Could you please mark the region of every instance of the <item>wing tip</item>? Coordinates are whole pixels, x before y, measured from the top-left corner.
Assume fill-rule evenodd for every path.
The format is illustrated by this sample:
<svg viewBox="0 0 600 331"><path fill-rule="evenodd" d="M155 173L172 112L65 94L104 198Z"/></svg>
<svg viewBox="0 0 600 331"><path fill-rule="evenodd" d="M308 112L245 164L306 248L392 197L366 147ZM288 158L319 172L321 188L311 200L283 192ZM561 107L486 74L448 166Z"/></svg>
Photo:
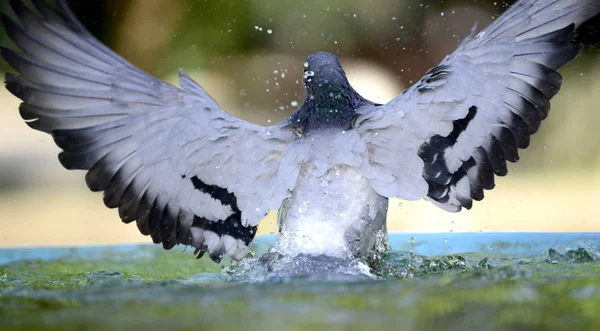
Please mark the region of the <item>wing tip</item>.
<svg viewBox="0 0 600 331"><path fill-rule="evenodd" d="M25 88L25 87L22 81L22 77L8 72L5 75L5 86L8 91L16 97L26 102L24 99L25 95L24 96Z"/></svg>

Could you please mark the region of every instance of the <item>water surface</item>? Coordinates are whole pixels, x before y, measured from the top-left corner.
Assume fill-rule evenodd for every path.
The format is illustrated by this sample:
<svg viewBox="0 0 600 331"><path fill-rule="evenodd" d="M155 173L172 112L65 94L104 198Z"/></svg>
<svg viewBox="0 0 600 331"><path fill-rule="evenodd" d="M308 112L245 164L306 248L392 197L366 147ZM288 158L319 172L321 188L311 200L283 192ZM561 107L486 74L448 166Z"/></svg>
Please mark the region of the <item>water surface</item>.
<svg viewBox="0 0 600 331"><path fill-rule="evenodd" d="M202 329L298 330L307 328L350 329L382 328L400 330L420 330L593 329L600 321L600 234L517 234L451 233L447 234L397 234L389 236L393 248L372 270L339 264L340 271L359 270L366 273L325 273L285 274L275 269L257 271L258 257L266 251L275 238L262 236L254 246L257 257L236 265L216 265L208 259L195 260L190 250L176 249L167 253L158 246L148 245L66 248L0 249L0 327L34 329L45 328L125 329L145 327L151 329L177 328ZM304 259L292 261L298 265L312 267L320 263ZM322 261L334 266L338 261Z"/></svg>

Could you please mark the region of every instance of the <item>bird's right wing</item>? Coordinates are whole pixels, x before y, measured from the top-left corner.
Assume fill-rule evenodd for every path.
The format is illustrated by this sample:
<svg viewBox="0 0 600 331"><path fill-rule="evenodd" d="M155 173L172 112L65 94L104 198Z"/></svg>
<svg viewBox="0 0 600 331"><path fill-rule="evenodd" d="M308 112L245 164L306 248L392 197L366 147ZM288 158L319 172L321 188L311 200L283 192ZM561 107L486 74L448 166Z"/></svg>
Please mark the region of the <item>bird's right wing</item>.
<svg viewBox="0 0 600 331"><path fill-rule="evenodd" d="M365 107L356 122L356 128L365 143L369 154L362 171L377 192L385 197L398 197L409 200L425 198L447 211L459 211L462 207L471 208L473 201L484 199L484 189L494 188L494 175L503 176L507 174L507 161L516 162L519 158L518 149L526 148L530 142L530 136L536 132L550 110L550 99L558 93L562 83L562 77L556 70L574 59L583 47L572 42L576 27L600 12L600 0L520 0L477 35L472 34L452 53L415 85L385 105Z"/></svg>
<svg viewBox="0 0 600 331"><path fill-rule="evenodd" d="M121 58L91 36L72 14L63 0L57 0L58 14L50 9L43 0L32 0L37 13L18 0L11 0L11 4L22 26L2 15L2 23L10 38L23 50L22 54L3 47L0 54L20 75L7 74L6 87L16 96L23 100L19 111L30 127L51 134L63 152L59 155L60 162L68 169L87 169L86 181L92 191L104 191L104 203L111 208L118 208L120 216L125 223L136 221L140 231L168 249L177 244L191 245L200 253L207 251L213 260L218 260L227 252L237 259L242 258L255 234L258 221L271 209L277 209L288 190L295 184L297 169L293 164L282 166L286 148L297 137L284 124L268 127L251 124L222 111L203 89L180 71L180 89L148 75Z"/></svg>

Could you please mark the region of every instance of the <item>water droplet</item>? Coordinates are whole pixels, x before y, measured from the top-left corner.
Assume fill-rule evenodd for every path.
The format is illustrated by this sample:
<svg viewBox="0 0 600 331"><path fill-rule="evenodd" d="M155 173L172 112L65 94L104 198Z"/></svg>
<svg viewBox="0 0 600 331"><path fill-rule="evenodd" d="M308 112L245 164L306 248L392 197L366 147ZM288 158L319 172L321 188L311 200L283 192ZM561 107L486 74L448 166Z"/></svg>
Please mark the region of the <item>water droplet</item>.
<svg viewBox="0 0 600 331"><path fill-rule="evenodd" d="M272 32L272 29L268 29L267 32L268 34L272 34L273 30Z"/></svg>
<svg viewBox="0 0 600 331"><path fill-rule="evenodd" d="M297 107L298 106L298 102L294 100L295 101L293 101L289 104L293 107Z"/></svg>
<svg viewBox="0 0 600 331"><path fill-rule="evenodd" d="M314 76L315 72L314 74L314 71L307 71L304 73L304 77L306 80L306 78Z"/></svg>
<svg viewBox="0 0 600 331"><path fill-rule="evenodd" d="M308 207L308 203L307 201L303 201L299 207L298 209L299 213L303 214L307 212Z"/></svg>

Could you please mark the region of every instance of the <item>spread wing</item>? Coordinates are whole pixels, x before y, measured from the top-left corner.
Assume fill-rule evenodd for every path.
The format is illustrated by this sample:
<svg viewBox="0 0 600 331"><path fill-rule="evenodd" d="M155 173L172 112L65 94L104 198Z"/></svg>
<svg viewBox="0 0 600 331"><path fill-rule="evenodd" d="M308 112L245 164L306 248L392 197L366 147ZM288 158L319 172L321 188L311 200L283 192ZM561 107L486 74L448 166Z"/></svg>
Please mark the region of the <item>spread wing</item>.
<svg viewBox="0 0 600 331"><path fill-rule="evenodd" d="M92 37L76 19L62 0L57 1L58 14L50 9L43 0L34 0L35 12L17 0L10 2L22 24L17 24L4 15L2 21L10 38L22 49L23 53L2 48L1 55L20 75L6 74L6 86L16 96L23 100L19 111L30 127L51 134L63 152L59 155L60 162L68 169L87 169L86 181L91 191L104 191L104 203L110 208L117 208L124 223L136 221L140 231L168 249L177 244L192 245L199 256L207 251L212 259L218 261L226 252L236 259L244 257L249 243L255 235L257 224L269 209L277 209L289 187L294 185L294 169L280 166L286 147L296 136L283 125L262 127L241 120L221 110L202 88L180 71L181 89L147 75L118 56Z"/></svg>
<svg viewBox="0 0 600 331"><path fill-rule="evenodd" d="M382 195L412 200L424 197L445 210L458 212L462 207L471 208L473 200L483 200L485 190L494 188L494 175L503 176L507 174L507 161L514 162L519 160L518 150L528 147L531 135L537 131L550 110L550 100L560 90L562 79L556 70L574 59L583 46L571 43L576 27L600 12L600 0L521 0L516 3L479 34L473 37L473 33L450 55L438 66L430 70L421 81L385 105L364 109L355 126L368 146L370 161L363 166L363 174L370 178L373 188Z"/></svg>

